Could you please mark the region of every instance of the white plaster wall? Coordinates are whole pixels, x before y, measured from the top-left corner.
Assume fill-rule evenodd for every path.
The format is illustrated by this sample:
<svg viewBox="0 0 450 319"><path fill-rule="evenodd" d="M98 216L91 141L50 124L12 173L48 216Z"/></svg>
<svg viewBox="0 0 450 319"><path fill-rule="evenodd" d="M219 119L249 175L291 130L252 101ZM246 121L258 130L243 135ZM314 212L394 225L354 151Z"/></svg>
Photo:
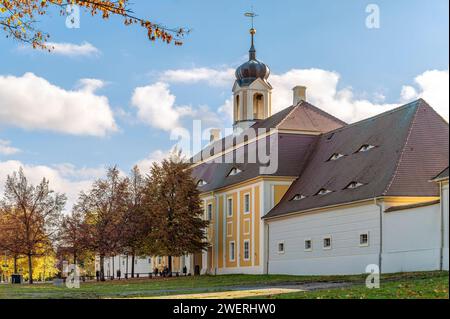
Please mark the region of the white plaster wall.
<svg viewBox="0 0 450 319"><path fill-rule="evenodd" d="M121 277L124 278L126 273L131 274L132 266L132 257L128 255L128 271L127 268L127 258L125 255L105 258L104 270L105 268L105 276L109 277L112 276L117 277L117 270L121 270ZM135 274L141 274L140 276L144 277L153 272L153 266L150 257L135 257L135 266L134 270ZM96 263L96 271L99 270L100 265Z"/></svg>
<svg viewBox="0 0 450 319"><path fill-rule="evenodd" d="M440 214L440 205L436 205L386 213L383 215L383 272L388 273L418 271L425 271L438 270L440 266L441 219Z"/></svg>
<svg viewBox="0 0 450 319"><path fill-rule="evenodd" d="M269 221L269 274L314 275L355 274L365 273L367 265L378 264L379 256L379 207L373 204L367 204L359 206L333 210L326 212L304 214L281 220ZM361 232L369 232L369 247L361 247L359 240ZM323 238L329 234L332 238L332 248L328 250L323 250ZM304 248L304 239L311 239L313 243L313 248L311 252L306 252ZM285 254L278 254L278 242L285 242Z"/></svg>
<svg viewBox="0 0 450 319"><path fill-rule="evenodd" d="M443 269L448 270L449 270L449 185L447 181L446 183L442 185L442 195L441 204L443 209L444 217L444 239L443 260Z"/></svg>

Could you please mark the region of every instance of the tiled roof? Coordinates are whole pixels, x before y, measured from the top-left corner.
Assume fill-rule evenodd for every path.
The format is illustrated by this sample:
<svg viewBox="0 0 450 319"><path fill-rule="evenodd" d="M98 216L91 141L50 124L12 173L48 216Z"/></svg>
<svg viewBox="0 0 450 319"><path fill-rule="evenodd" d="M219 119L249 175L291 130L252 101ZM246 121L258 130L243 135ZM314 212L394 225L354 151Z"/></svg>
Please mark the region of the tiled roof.
<svg viewBox="0 0 450 319"><path fill-rule="evenodd" d="M280 203L265 216L267 218L280 216L286 214L384 196L439 196L438 186L429 182L429 176L435 176L443 167L448 166L449 126L423 99L412 103L369 119L346 126L321 136L303 172L290 188ZM376 146L366 152L354 153L363 145ZM335 152L346 156L334 161L328 161ZM361 187L350 189L345 188L352 182L362 183ZM297 193L307 197L300 201L290 201ZM315 195L321 189L329 189L331 193L324 195Z"/></svg>
<svg viewBox="0 0 450 319"><path fill-rule="evenodd" d="M245 160L250 150L254 150L256 143L251 143L240 149L240 152L232 151L234 162L225 164L214 163L213 158L193 167L193 175L198 180L204 180L207 184L199 187L201 192L211 191L243 182L258 176L290 176L296 179L280 203L265 216L267 218L302 212L318 208L341 204L383 196L426 196L433 197L439 195L438 184L429 182L430 176L435 176L441 172L443 167L448 167L449 141L449 126L426 102L421 99L398 108L371 118L349 125L337 119L306 102L288 108L254 125L254 129L266 129L277 128L282 132L266 137L269 145L273 145L276 137L279 148L278 170L274 173L266 174L260 171L260 163L249 163ZM221 151L231 148L237 142L232 139L225 145L225 138L213 144ZM228 176L232 168L237 168L242 172L233 176ZM302 195L307 197L297 201L290 201L296 195ZM331 190L327 195L316 195L322 189ZM333 154L345 155L334 160L330 160ZM368 146L365 152L358 152L362 146ZM352 188L346 187L353 182L357 187Z"/></svg>
<svg viewBox="0 0 450 319"><path fill-rule="evenodd" d="M445 169L435 177L434 176L433 181L438 181L446 179L450 178L449 177L449 167L448 167Z"/></svg>

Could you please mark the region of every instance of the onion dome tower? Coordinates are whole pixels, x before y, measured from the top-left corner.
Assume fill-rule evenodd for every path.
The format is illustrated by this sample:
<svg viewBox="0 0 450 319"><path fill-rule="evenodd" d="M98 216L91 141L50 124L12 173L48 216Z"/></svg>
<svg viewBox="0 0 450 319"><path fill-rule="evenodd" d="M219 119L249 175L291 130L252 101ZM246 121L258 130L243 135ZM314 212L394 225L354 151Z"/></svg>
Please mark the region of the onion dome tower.
<svg viewBox="0 0 450 319"><path fill-rule="evenodd" d="M268 66L256 58L256 51L254 41L256 31L253 27L250 29L251 39L251 46L249 52L249 60L237 68L235 73L236 79L233 89L233 103L234 125L235 131L241 131L248 128L257 122L265 119L271 116L271 101L272 87L268 81L270 74L270 70Z"/></svg>

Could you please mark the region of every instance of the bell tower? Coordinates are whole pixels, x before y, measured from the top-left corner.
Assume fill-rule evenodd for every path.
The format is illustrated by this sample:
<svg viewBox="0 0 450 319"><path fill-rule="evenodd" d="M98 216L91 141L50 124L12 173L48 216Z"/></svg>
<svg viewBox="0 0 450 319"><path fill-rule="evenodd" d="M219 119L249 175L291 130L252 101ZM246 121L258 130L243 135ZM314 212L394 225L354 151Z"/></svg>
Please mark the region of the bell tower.
<svg viewBox="0 0 450 319"><path fill-rule="evenodd" d="M233 89L233 102L234 128L235 132L241 131L247 129L257 122L265 119L271 116L271 107L272 87L268 81L270 74L270 68L265 64L257 60L254 42L256 31L253 27L253 20L256 14L252 13L246 13L246 16L252 18L252 28L250 29L251 41L251 46L249 52L249 61L238 67L235 74L236 80Z"/></svg>

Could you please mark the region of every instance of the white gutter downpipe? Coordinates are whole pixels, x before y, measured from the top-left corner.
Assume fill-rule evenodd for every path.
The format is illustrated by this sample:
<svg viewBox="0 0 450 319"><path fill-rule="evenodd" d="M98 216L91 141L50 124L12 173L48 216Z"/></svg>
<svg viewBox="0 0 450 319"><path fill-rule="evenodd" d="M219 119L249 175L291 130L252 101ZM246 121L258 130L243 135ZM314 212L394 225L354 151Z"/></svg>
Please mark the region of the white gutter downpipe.
<svg viewBox="0 0 450 319"><path fill-rule="evenodd" d="M442 182L439 182L440 194L440 201L441 221L441 238L440 257L440 271L443 271L444 256L445 236L444 217L443 195L443 186Z"/></svg>
<svg viewBox="0 0 450 319"><path fill-rule="evenodd" d="M380 275L382 272L382 263L383 245L383 205L379 203L378 199L374 197L374 201L375 205L379 207L380 218L380 226L379 224L380 230L380 240L379 259L379 267Z"/></svg>

